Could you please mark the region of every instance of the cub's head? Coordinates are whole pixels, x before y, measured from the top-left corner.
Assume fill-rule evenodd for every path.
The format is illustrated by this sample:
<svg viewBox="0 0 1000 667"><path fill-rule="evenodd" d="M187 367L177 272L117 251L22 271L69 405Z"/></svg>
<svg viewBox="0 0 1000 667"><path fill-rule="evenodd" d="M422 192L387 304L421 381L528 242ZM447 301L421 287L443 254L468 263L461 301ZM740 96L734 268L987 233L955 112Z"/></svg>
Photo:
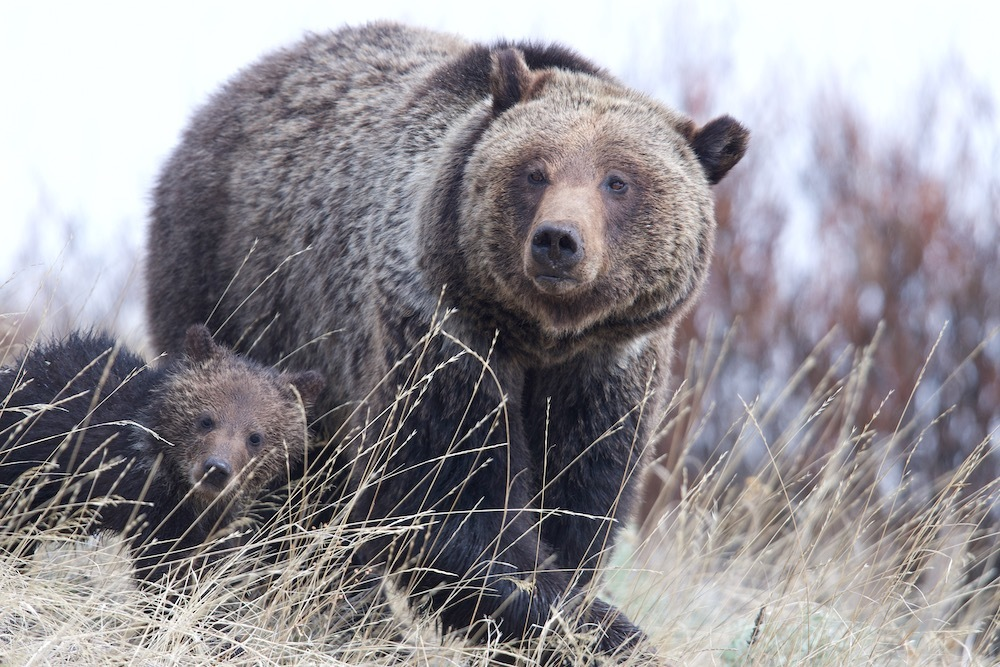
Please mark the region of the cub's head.
<svg viewBox="0 0 1000 667"><path fill-rule="evenodd" d="M208 329L203 326L193 326L187 331L184 354L171 368L153 403L152 428L164 442L164 458L174 482L181 488L190 488L195 499L206 505L222 494L244 497L253 496L303 458L308 444L306 414L325 384L317 372L281 373L240 356L214 342Z"/></svg>
<svg viewBox="0 0 1000 667"><path fill-rule="evenodd" d="M506 49L494 54L491 78L492 118L467 163L458 244L462 248L470 285L552 337L572 336L606 324L636 332L660 326L685 308L702 284L711 258L715 227L713 199L709 187L719 181L743 157L749 132L727 115L698 128L690 119L606 77L554 68L530 71L520 50Z"/></svg>

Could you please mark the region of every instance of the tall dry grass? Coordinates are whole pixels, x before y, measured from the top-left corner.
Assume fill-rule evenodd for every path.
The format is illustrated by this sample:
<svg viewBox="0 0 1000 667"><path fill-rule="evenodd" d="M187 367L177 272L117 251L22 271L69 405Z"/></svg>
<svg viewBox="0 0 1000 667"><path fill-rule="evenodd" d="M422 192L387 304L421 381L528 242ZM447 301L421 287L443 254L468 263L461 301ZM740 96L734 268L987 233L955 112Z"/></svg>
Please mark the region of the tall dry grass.
<svg viewBox="0 0 1000 667"><path fill-rule="evenodd" d="M911 485L912 459L928 426L944 415L930 414L912 403L893 433L881 434L859 419L859 402L874 368L875 341L827 370L824 379L774 441L762 441L763 426L776 414L775 405L743 400L745 418L732 426L739 433L734 447L692 484L671 480L683 487L682 500L664 508L645 525L642 539L629 547L628 567L612 575L609 583L618 595L635 600L649 627L665 629L661 639L681 664L840 665L927 665L992 664L999 597L996 578L996 484L969 492L969 477L991 452L991 442L983 441L960 467L928 489ZM687 399L705 393L704 381L723 382L710 371L718 363L709 350L691 368L696 372L676 394L672 420L665 429L697 427L685 412ZM780 403L821 355L810 357L773 401ZM836 433L839 447L817 458L809 444ZM671 473L654 465L653 471L668 477ZM754 473L742 476L749 461ZM641 598L631 591L648 591Z"/></svg>
<svg viewBox="0 0 1000 667"><path fill-rule="evenodd" d="M656 461L649 468L669 489L642 524L627 529L596 592L619 605L649 634L662 662L683 665L986 665L997 631L995 614L1000 602L994 570L997 555L995 485L969 492L966 480L993 450L986 440L964 464L929 488L911 484L912 458L926 429L944 415L928 413L911 401L892 433L878 433L862 415L859 400L873 373L878 336L867 349L847 350L826 369L822 381L789 421L770 428L805 375L831 356L824 349L811 356L769 401L727 394L719 371L725 348L690 349L685 377L675 378L672 399L659 427L660 436L695 443L705 409L700 400L715 383L714 395L743 404L743 417L732 425L736 444L712 467L689 479L675 461ZM0 531L0 664L216 664L485 665L501 654L516 654L524 665L540 658L537 646L500 646L486 632L486 646L468 644L459 634L442 635L433 615L413 613L391 576L350 564L360 545L381 535L348 520L351 496L320 526L311 520L321 479L298 481L290 501L260 505L246 543L186 581L137 586L122 539L110 534L89 535L86 511L59 518L65 508L50 508L52 521L20 521L13 515L18 488L0 489L3 524L18 529ZM555 611L544 640L584 664L586 639L571 636L572 607ZM839 447L816 454L809 445L835 433ZM8 362L20 349L10 333L0 345ZM39 337L15 324L5 329L25 342ZM434 380L414 361L414 385Z"/></svg>

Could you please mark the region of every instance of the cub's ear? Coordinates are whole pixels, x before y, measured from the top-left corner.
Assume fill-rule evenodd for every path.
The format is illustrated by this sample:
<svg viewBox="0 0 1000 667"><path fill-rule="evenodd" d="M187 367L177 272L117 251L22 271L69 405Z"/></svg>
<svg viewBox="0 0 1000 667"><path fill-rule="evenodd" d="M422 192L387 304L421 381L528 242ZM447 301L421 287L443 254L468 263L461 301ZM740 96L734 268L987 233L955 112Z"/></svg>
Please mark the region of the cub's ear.
<svg viewBox="0 0 1000 667"><path fill-rule="evenodd" d="M296 388L305 407L308 409L314 404L316 399L327 383L318 371L303 371L305 372L283 373L281 379Z"/></svg>
<svg viewBox="0 0 1000 667"><path fill-rule="evenodd" d="M224 352L223 348L215 343L209 330L205 325L192 325L187 329L186 333L184 350L186 355L191 361L198 362L204 361L215 357Z"/></svg>
<svg viewBox="0 0 1000 667"><path fill-rule="evenodd" d="M540 82L548 75L543 72L533 72L529 69L522 51L513 47L491 53L492 65L490 80L490 91L493 102L493 115L497 116L521 101L530 99Z"/></svg>
<svg viewBox="0 0 1000 667"><path fill-rule="evenodd" d="M731 168L737 164L745 153L749 139L749 131L737 121L727 114L711 121L691 136L691 145L703 168L709 183L713 185L721 181Z"/></svg>

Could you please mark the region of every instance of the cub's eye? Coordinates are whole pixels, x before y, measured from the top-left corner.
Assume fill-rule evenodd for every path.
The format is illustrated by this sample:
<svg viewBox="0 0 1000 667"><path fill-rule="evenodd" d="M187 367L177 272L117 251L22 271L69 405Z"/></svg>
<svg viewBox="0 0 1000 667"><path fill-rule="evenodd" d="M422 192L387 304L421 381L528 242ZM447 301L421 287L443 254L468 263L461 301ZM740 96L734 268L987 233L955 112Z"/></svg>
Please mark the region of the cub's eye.
<svg viewBox="0 0 1000 667"><path fill-rule="evenodd" d="M528 172L527 177L530 184L536 185L540 185L545 184L547 180L544 172L540 169L533 169Z"/></svg>
<svg viewBox="0 0 1000 667"><path fill-rule="evenodd" d="M628 190L628 185L621 177L615 176L610 176L606 182L606 187L612 191L618 193L622 193Z"/></svg>
<svg viewBox="0 0 1000 667"><path fill-rule="evenodd" d="M247 438L247 445L252 448L258 448L264 443L264 438L262 434L258 433L251 433Z"/></svg>
<svg viewBox="0 0 1000 667"><path fill-rule="evenodd" d="M207 414L203 414L198 418L197 423L198 427L204 430L211 430L215 426L215 422L211 415Z"/></svg>

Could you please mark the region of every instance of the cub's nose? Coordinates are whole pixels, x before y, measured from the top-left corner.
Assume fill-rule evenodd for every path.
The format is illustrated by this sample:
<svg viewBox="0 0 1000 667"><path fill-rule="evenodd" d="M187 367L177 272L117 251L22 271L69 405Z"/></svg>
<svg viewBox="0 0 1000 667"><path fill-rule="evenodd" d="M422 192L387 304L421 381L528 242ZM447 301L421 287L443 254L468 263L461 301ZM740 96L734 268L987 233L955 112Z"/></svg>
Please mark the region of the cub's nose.
<svg viewBox="0 0 1000 667"><path fill-rule="evenodd" d="M221 489L227 484L232 476L232 467L228 462L216 457L209 457L205 462L203 468L203 483L207 484L216 488Z"/></svg>

